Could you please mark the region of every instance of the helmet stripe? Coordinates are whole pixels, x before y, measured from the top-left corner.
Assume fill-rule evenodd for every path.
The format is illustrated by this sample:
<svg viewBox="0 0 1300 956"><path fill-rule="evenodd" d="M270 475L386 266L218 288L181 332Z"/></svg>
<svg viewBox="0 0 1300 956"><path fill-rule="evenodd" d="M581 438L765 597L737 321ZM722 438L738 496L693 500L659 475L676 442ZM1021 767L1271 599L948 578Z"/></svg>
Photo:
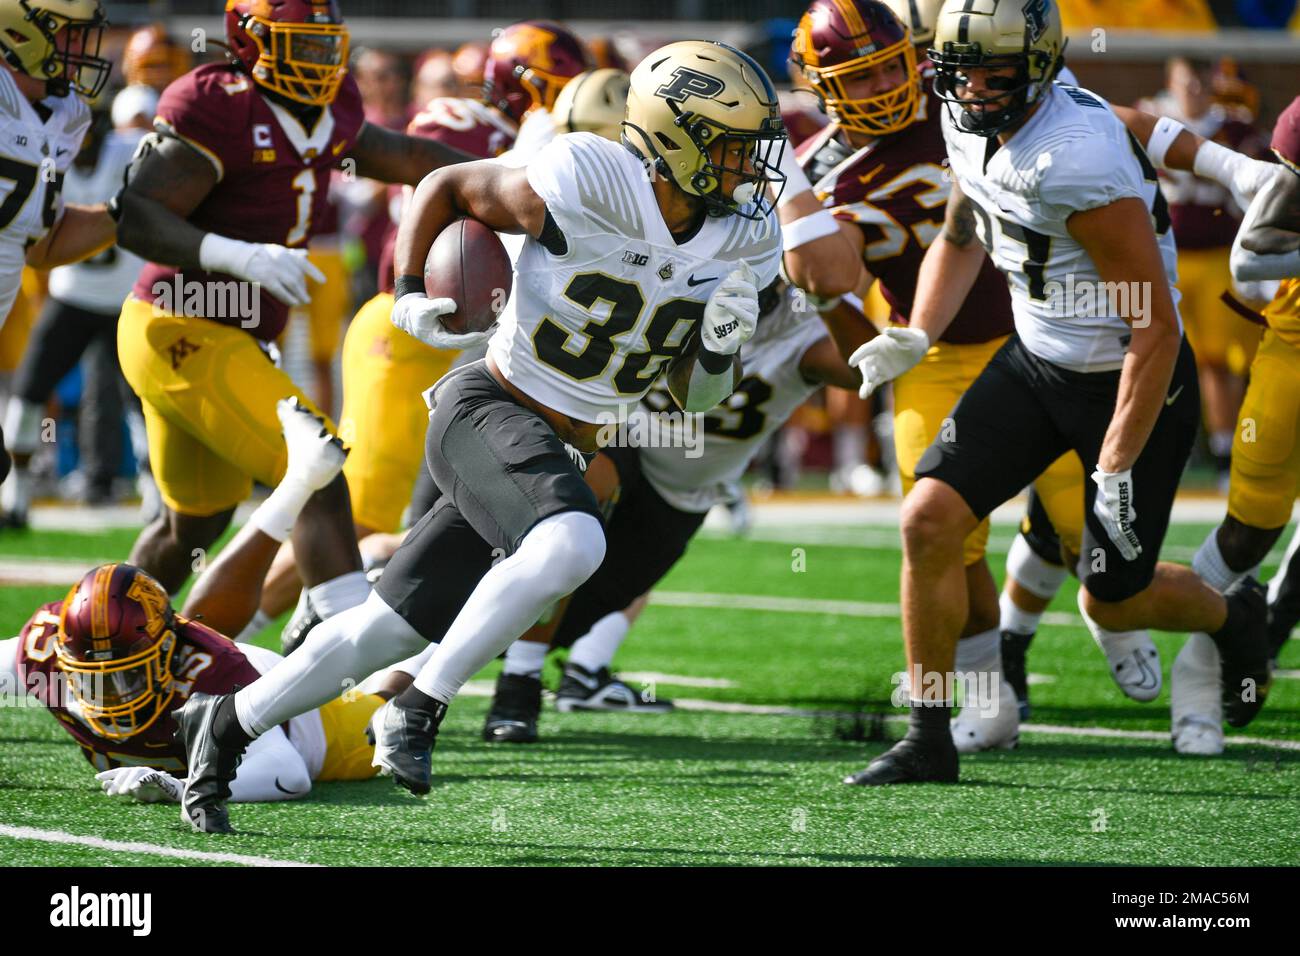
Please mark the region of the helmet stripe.
<svg viewBox="0 0 1300 956"><path fill-rule="evenodd" d="M108 608L108 594L114 572L119 565L109 564L98 569L92 587L91 620L91 640L100 640L110 636Z"/></svg>
<svg viewBox="0 0 1300 956"><path fill-rule="evenodd" d="M845 21L851 36L857 37L867 33L868 31L854 0L835 0L835 4Z"/></svg>

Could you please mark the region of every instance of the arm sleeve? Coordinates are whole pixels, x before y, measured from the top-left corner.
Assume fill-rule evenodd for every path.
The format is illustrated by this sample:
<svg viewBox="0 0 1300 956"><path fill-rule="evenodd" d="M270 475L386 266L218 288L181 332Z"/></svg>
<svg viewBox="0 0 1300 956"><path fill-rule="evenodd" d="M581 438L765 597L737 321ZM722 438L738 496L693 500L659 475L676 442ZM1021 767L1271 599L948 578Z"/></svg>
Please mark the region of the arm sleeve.
<svg viewBox="0 0 1300 956"><path fill-rule="evenodd" d="M265 802L298 799L310 792L311 782L307 766L286 735L282 727L277 726L251 743L231 785L231 800L237 802Z"/></svg>

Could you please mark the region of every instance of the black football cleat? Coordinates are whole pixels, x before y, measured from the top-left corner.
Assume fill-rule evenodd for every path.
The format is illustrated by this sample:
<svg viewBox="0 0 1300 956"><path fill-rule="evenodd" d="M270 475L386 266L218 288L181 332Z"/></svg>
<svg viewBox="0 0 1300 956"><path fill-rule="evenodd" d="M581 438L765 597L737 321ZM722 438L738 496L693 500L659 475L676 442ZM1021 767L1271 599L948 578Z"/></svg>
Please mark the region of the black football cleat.
<svg viewBox="0 0 1300 956"><path fill-rule="evenodd" d="M218 707L231 695L214 695L194 693L174 715L177 726L175 738L185 751L188 770L181 801L181 818L199 832L230 834L235 832L230 824L226 801L231 795L230 784L242 759L242 747L237 750L222 746L215 737L213 726Z"/></svg>
<svg viewBox="0 0 1300 956"><path fill-rule="evenodd" d="M322 619L314 607L305 588L299 602L281 634L281 656L288 656L300 646L314 627L321 623Z"/></svg>
<svg viewBox="0 0 1300 956"><path fill-rule="evenodd" d="M1028 690L1027 675L1027 650L1035 634L1021 634L1004 630L1001 633L1001 653L1003 678L1010 684L1014 691L1019 711L1019 717L1022 722L1028 720L1031 712Z"/></svg>
<svg viewBox="0 0 1300 956"><path fill-rule="evenodd" d="M372 765L379 768L381 774L391 775L396 783L416 795L426 795L431 789L431 752L436 742L439 727L446 713L447 705L439 702L433 712L397 706L394 700L390 700L374 713L367 728L367 735L375 748Z"/></svg>
<svg viewBox="0 0 1300 956"><path fill-rule="evenodd" d="M1219 652L1221 660L1222 697L1225 719L1229 726L1239 728L1248 725L1263 707L1271 683L1270 658L1267 630L1267 600L1265 588L1254 577L1246 576L1223 593L1227 604L1227 620L1221 629L1211 636Z"/></svg>
<svg viewBox="0 0 1300 956"><path fill-rule="evenodd" d="M906 783L955 783L960 773L958 754L949 736L946 741L925 744L904 738L862 770L843 779L844 784L863 786L879 786Z"/></svg>
<svg viewBox="0 0 1300 956"><path fill-rule="evenodd" d="M487 716L482 734L484 741L491 743L533 743L539 739L538 724L541 708L542 683L538 677L502 673L498 678L491 707Z"/></svg>
<svg viewBox="0 0 1300 956"><path fill-rule="evenodd" d="M639 692L615 676L605 666L594 672L576 664L570 663L565 666L564 677L556 695L555 706L561 713L583 710L646 713L667 713L675 709L672 700L651 696L645 692Z"/></svg>

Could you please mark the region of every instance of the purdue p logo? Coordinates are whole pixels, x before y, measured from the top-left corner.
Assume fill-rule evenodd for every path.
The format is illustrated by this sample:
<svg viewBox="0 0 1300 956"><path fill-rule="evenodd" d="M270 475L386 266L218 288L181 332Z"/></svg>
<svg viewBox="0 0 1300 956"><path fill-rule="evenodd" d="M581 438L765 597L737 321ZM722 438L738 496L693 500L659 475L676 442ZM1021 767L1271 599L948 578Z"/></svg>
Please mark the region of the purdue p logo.
<svg viewBox="0 0 1300 956"><path fill-rule="evenodd" d="M714 98L725 89L725 84L715 77L686 67L678 67L674 72L671 81L663 85L656 91L656 95L682 104L690 95L708 99Z"/></svg>
<svg viewBox="0 0 1300 956"><path fill-rule="evenodd" d="M1029 43L1036 43L1042 36L1046 29L1046 23L1048 15L1046 0L1028 0L1021 9L1025 16Z"/></svg>

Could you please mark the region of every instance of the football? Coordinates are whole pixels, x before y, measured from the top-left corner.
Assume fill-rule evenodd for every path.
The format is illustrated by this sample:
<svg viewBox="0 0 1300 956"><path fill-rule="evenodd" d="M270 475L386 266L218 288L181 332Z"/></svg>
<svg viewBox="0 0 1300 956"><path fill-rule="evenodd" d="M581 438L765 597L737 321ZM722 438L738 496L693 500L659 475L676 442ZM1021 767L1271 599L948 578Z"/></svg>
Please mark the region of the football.
<svg viewBox="0 0 1300 956"><path fill-rule="evenodd" d="M441 319L449 332L458 334L483 331L491 327L504 307L512 288L513 270L509 256L497 233L476 220L461 218L446 228L437 236L427 256L424 273L426 293L430 298L446 297L454 300L459 308Z"/></svg>

